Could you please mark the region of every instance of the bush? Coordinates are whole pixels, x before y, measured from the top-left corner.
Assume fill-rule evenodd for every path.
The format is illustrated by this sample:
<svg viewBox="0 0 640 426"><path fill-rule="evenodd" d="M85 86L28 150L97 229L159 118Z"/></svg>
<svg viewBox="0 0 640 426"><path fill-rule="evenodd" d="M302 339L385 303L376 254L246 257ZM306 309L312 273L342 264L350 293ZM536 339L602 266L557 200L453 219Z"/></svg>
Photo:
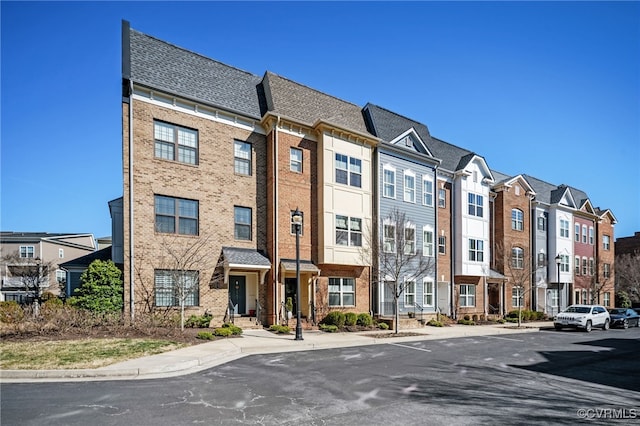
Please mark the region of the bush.
<svg viewBox="0 0 640 426"><path fill-rule="evenodd" d="M373 322L373 320L370 314L368 313L359 313L357 317L357 325L363 326L364 327L368 327L372 326Z"/></svg>
<svg viewBox="0 0 640 426"><path fill-rule="evenodd" d="M443 327L443 323L434 319L431 319L427 324L427 325L435 327Z"/></svg>
<svg viewBox="0 0 640 426"><path fill-rule="evenodd" d="M214 340L215 338L213 333L209 331L200 331L202 332L198 332L196 336L197 339L208 340Z"/></svg>
<svg viewBox="0 0 640 426"><path fill-rule="evenodd" d="M195 315L191 315L185 322L185 327L196 328L208 328L212 319L212 315L208 314L200 316Z"/></svg>
<svg viewBox="0 0 640 426"><path fill-rule="evenodd" d="M464 319L459 319L457 323L459 324L466 325L475 325L475 322L469 319L467 314Z"/></svg>
<svg viewBox="0 0 640 426"><path fill-rule="evenodd" d="M504 319L499 319L498 318L497 323L502 324L503 324L507 321Z"/></svg>
<svg viewBox="0 0 640 426"><path fill-rule="evenodd" d="M338 327L334 325L329 325L321 324L320 323L319 328L321 331L330 332L336 332L338 331Z"/></svg>
<svg viewBox="0 0 640 426"><path fill-rule="evenodd" d="M468 315L464 315L463 319L466 321L471 321L471 317Z"/></svg>
<svg viewBox="0 0 640 426"><path fill-rule="evenodd" d="M269 327L269 331L275 332L281 334L286 334L290 333L290 329L288 326L276 324L274 324Z"/></svg>
<svg viewBox="0 0 640 426"><path fill-rule="evenodd" d="M345 324L346 319L344 313L339 311L332 311L322 320L322 324L329 325L334 325L339 328L343 328Z"/></svg>
<svg viewBox="0 0 640 426"><path fill-rule="evenodd" d="M227 323L226 323L222 325L222 328L226 328L231 330L232 335L241 335L243 331L241 328L233 324Z"/></svg>
<svg viewBox="0 0 640 426"><path fill-rule="evenodd" d="M357 322L357 314L352 312L350 312L345 314L345 325L348 326L355 326Z"/></svg>
<svg viewBox="0 0 640 426"><path fill-rule="evenodd" d="M377 324L378 328L379 328L383 330L388 330L389 328L388 324L384 322L382 322Z"/></svg>
<svg viewBox="0 0 640 426"><path fill-rule="evenodd" d="M16 323L21 321L24 317L24 312L20 305L15 301L2 301L0 304L0 322L9 323Z"/></svg>
<svg viewBox="0 0 640 426"><path fill-rule="evenodd" d="M233 333L231 329L227 327L219 327L221 328L216 328L213 333L215 336L224 337L228 337L232 335L233 335Z"/></svg>

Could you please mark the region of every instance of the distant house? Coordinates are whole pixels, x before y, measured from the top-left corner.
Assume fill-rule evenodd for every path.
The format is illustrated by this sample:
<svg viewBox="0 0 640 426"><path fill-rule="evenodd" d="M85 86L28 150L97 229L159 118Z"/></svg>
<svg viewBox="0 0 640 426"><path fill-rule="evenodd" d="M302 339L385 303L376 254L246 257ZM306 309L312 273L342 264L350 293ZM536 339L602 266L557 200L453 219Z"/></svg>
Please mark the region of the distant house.
<svg viewBox="0 0 640 426"><path fill-rule="evenodd" d="M112 250L111 245L100 250L96 251L59 265L66 273L65 293L66 297L73 296L75 289L80 286L80 277L88 267L94 260L99 260L104 261L111 260L112 256Z"/></svg>
<svg viewBox="0 0 640 426"><path fill-rule="evenodd" d="M92 234L71 234L27 232L0 232L0 271L2 282L1 292L2 300L13 300L23 303L30 302L33 294L28 289L20 275L24 268L46 268L47 270L37 272L43 277L39 286L40 293L49 292L55 295L60 295L66 287L67 273L62 269L61 264L92 253L96 251L96 243Z"/></svg>

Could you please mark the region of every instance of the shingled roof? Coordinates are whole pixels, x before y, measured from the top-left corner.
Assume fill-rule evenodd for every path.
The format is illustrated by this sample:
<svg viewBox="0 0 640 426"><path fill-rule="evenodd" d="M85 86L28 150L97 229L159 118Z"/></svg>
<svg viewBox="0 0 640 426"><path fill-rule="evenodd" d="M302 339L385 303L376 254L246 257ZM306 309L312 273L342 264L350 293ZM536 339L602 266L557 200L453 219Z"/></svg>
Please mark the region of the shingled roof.
<svg viewBox="0 0 640 426"><path fill-rule="evenodd" d="M176 46L129 28L126 20L123 24L123 78L132 80L138 84L170 94L186 98L212 106L257 119L261 118L259 91L260 77Z"/></svg>
<svg viewBox="0 0 640 426"><path fill-rule="evenodd" d="M362 134L370 134L365 124L361 108L357 105L345 101L287 79L268 71L264 74L263 83L267 109L286 118L293 119L309 126L313 126L319 121L330 123L345 129L355 131Z"/></svg>

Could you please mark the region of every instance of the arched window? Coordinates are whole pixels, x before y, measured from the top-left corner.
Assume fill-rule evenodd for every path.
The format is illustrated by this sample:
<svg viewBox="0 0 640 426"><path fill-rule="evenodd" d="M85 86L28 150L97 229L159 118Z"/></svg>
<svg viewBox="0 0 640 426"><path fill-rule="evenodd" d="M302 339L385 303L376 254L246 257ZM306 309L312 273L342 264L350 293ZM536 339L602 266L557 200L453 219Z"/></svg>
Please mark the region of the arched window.
<svg viewBox="0 0 640 426"><path fill-rule="evenodd" d="M513 249L512 247L512 267L517 269L521 269L523 268L524 258L524 251L522 248L518 247L514 247Z"/></svg>

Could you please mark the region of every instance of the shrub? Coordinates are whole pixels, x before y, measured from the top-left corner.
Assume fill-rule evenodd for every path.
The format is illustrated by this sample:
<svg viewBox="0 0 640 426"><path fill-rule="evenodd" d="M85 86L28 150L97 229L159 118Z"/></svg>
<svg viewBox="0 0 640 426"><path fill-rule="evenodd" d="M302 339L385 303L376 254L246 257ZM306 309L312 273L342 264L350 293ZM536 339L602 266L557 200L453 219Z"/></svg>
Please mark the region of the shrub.
<svg viewBox="0 0 640 426"><path fill-rule="evenodd" d="M208 340L214 340L215 338L213 333L209 331L200 331L202 332L198 332L196 336L197 339Z"/></svg>
<svg viewBox="0 0 640 426"><path fill-rule="evenodd" d="M384 322L382 322L377 324L378 328L379 328L383 330L388 330L389 328L388 324Z"/></svg>
<svg viewBox="0 0 640 426"><path fill-rule="evenodd" d="M210 324L212 317L209 313L201 316L191 315L185 322L185 327L196 328L208 328Z"/></svg>
<svg viewBox="0 0 640 426"><path fill-rule="evenodd" d="M2 301L0 304L0 321L6 323L16 323L20 321L24 318L24 312L20 305L15 301Z"/></svg>
<svg viewBox="0 0 640 426"><path fill-rule="evenodd" d="M511 323L517 323L518 321L517 316L516 318L510 317L508 317L503 320L504 321Z"/></svg>
<svg viewBox="0 0 640 426"><path fill-rule="evenodd" d="M74 295L69 299L69 303L76 307L94 312L121 312L124 306L123 297L123 292L122 273L111 260L103 261L98 259L93 261L83 273L80 278L81 285L74 291Z"/></svg>
<svg viewBox="0 0 640 426"><path fill-rule="evenodd" d="M344 327L346 318L344 313L339 311L332 311L322 320L322 324L329 325L334 325L338 327L338 328L342 328Z"/></svg>
<svg viewBox="0 0 640 426"><path fill-rule="evenodd" d="M437 320L433 319L431 319L427 324L427 325L435 327L443 327L443 323Z"/></svg>
<svg viewBox="0 0 640 426"><path fill-rule="evenodd" d="M233 331L228 327L219 327L221 328L216 328L213 333L215 336L226 337L233 335Z"/></svg>
<svg viewBox="0 0 640 426"><path fill-rule="evenodd" d="M507 321L504 319L499 319L496 321L500 324L503 324Z"/></svg>
<svg viewBox="0 0 640 426"><path fill-rule="evenodd" d="M286 334L290 333L290 329L288 326L276 324L274 324L269 327L269 331L275 332L281 334Z"/></svg>
<svg viewBox="0 0 640 426"><path fill-rule="evenodd" d="M463 319L466 321L471 321L471 317L468 315L464 315Z"/></svg>
<svg viewBox="0 0 640 426"><path fill-rule="evenodd" d="M357 321L357 314L352 312L350 312L345 314L345 325L348 326L352 326L356 325Z"/></svg>
<svg viewBox="0 0 640 426"><path fill-rule="evenodd" d="M363 326L364 327L368 327L372 326L373 322L373 320L370 314L368 313L359 313L357 317L357 325Z"/></svg>
<svg viewBox="0 0 640 426"><path fill-rule="evenodd" d="M334 325L332 325L320 324L319 327L320 330L327 332L336 332L338 331L338 327Z"/></svg>
<svg viewBox="0 0 640 426"><path fill-rule="evenodd" d="M458 324L467 325L475 325L475 322L469 319L466 319L469 317L467 316L464 317L466 318L458 320Z"/></svg>
<svg viewBox="0 0 640 426"><path fill-rule="evenodd" d="M232 335L241 335L243 331L241 328L233 324L227 323L226 323L222 325L222 328L226 328L231 330Z"/></svg>

